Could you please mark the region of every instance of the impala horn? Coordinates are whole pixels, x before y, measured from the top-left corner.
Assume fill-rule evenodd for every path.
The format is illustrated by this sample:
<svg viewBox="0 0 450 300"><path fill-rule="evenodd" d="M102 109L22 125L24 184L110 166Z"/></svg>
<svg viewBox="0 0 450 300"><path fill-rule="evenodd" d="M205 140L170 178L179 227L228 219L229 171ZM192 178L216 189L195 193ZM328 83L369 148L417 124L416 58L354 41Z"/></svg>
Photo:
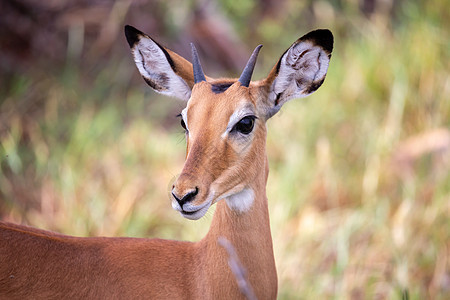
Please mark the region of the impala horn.
<svg viewBox="0 0 450 300"><path fill-rule="evenodd" d="M242 87L243 86L248 87L250 83L253 71L256 63L257 57L262 46L263 45L258 45L253 52L244 69L239 79L239 81Z"/></svg>
<svg viewBox="0 0 450 300"><path fill-rule="evenodd" d="M194 82L195 84L206 80L205 76L200 63L197 51L193 43L191 43L192 54L193 60L193 66Z"/></svg>

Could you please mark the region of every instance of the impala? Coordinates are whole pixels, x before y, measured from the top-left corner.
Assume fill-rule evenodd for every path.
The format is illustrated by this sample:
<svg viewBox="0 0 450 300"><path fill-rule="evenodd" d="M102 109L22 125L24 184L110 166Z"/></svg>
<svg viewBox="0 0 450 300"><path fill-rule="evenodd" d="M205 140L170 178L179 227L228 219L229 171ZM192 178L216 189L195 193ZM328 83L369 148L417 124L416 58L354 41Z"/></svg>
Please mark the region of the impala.
<svg viewBox="0 0 450 300"><path fill-rule="evenodd" d="M203 239L197 242L132 238L85 238L73 237L9 223L0 223L0 299L17 299L31 298L42 299L61 298L134 299L239 299L245 297L228 265L228 253L217 241L224 237L234 249L247 275L248 284L258 299L275 299L277 294L277 278L269 220L268 204L265 189L268 176L268 162L265 149L266 123L288 100L306 96L318 89L325 79L333 45L333 36L329 30L315 30L298 39L281 57L264 80L251 82L251 77L261 45L254 50L239 79L214 79L204 75L195 47L192 44L193 64L174 52L162 46L145 34L130 26L125 26L125 34L137 67L144 80L157 92L186 101L187 105L180 115L187 142L186 160L183 168L172 187L171 204L185 219L200 219L214 203L217 207L209 231Z"/></svg>

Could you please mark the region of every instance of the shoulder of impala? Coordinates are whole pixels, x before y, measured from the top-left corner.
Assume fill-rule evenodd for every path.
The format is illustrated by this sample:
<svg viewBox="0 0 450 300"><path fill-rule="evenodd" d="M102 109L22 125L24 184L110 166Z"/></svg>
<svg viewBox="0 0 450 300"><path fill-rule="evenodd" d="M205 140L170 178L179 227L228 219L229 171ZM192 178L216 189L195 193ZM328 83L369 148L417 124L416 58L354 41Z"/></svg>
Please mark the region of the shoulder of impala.
<svg viewBox="0 0 450 300"><path fill-rule="evenodd" d="M237 299L245 297L228 265L228 254L217 242L221 236L229 241L247 272L247 281L258 299L275 299L277 294L277 279L269 221L268 207L265 188L268 174L268 165L265 148L266 122L290 99L307 96L319 88L325 79L333 45L333 36L329 30L315 30L298 39L281 56L265 79L258 81L250 81L261 45L256 47L239 79L214 79L204 75L196 49L192 44L193 64L174 52L162 46L145 34L130 26L125 26L125 34L138 70L144 79L156 92L186 101L186 107L180 114L180 122L186 133L187 149L184 167L172 187L171 201L173 208L187 219L200 219L214 203L218 204L209 232L201 241L195 243L155 239L111 238L85 238L71 237L10 223L0 223L0 298L16 299L31 296L37 298L95 298L208 299Z"/></svg>

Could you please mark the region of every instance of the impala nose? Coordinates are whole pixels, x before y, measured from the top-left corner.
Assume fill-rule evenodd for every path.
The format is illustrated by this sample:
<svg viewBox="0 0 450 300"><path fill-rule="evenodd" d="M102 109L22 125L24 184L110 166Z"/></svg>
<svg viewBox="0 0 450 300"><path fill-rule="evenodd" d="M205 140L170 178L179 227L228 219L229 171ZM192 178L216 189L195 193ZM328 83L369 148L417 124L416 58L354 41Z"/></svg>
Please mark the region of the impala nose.
<svg viewBox="0 0 450 300"><path fill-rule="evenodd" d="M198 193L198 187L195 187L195 189L188 192L183 196L176 195L175 191L172 191L172 195L176 201L177 201L181 208L183 208L183 205L193 200Z"/></svg>

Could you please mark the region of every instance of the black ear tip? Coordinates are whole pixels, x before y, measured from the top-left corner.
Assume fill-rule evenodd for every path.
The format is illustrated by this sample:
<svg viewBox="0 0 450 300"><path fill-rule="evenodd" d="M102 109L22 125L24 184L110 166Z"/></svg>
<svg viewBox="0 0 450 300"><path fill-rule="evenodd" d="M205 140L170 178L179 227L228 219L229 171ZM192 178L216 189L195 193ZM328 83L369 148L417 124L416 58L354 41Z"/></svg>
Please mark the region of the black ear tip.
<svg viewBox="0 0 450 300"><path fill-rule="evenodd" d="M308 40L312 41L317 45L321 46L323 49L329 53L331 53L333 49L334 38L332 33L330 30L326 29L320 29L309 32L300 39L303 40Z"/></svg>
<svg viewBox="0 0 450 300"><path fill-rule="evenodd" d="M141 35L143 35L143 33L132 26L128 25L125 25L124 29L126 38L128 43L131 49L134 46L137 41L139 41Z"/></svg>

